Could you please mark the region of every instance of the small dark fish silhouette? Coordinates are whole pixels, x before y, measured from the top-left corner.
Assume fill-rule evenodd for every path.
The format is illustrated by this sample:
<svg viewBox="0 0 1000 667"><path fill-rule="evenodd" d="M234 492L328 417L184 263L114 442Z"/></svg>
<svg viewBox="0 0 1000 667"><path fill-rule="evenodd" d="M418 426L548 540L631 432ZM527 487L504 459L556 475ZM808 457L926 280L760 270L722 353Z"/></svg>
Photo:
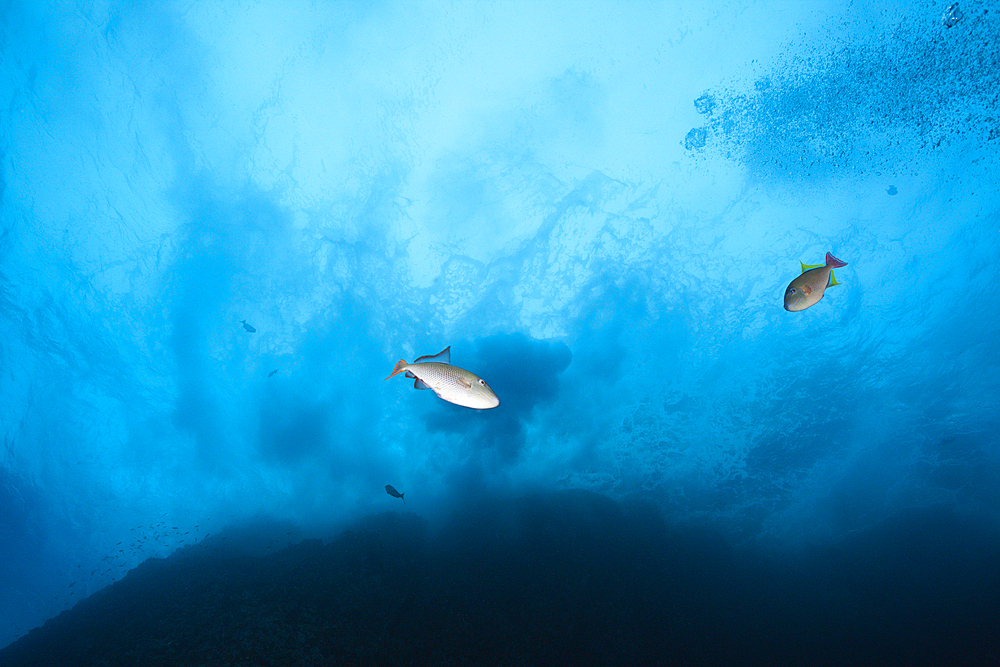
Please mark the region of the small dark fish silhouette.
<svg viewBox="0 0 1000 667"><path fill-rule="evenodd" d="M404 493L399 493L394 487L390 485L386 485L385 488L387 494L394 497L402 499L405 505Z"/></svg>
<svg viewBox="0 0 1000 667"><path fill-rule="evenodd" d="M275 369L270 372L267 377L271 377L275 375L278 371L278 369Z"/></svg>
<svg viewBox="0 0 1000 667"><path fill-rule="evenodd" d="M242 320L243 328L248 332L249 332L253 333L257 331L254 327L248 324L247 324L246 320Z"/></svg>

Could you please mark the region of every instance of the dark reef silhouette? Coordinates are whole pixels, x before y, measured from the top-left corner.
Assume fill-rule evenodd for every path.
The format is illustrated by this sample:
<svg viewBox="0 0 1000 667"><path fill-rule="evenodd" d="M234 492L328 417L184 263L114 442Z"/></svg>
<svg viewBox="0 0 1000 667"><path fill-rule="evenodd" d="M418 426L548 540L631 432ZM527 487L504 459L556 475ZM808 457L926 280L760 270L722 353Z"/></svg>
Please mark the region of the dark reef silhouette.
<svg viewBox="0 0 1000 667"><path fill-rule="evenodd" d="M261 557L216 537L164 559L152 559L0 652L0 665L374 665L484 664L488 665L727 664L997 664L996 632L1000 609L1000 540L975 521L939 508L907 513L837 545L781 554L729 544L709 531L670 526L651 507L623 505L591 493L566 493L490 501L457 512L437 531L412 512L372 515L331 540L310 539Z"/></svg>

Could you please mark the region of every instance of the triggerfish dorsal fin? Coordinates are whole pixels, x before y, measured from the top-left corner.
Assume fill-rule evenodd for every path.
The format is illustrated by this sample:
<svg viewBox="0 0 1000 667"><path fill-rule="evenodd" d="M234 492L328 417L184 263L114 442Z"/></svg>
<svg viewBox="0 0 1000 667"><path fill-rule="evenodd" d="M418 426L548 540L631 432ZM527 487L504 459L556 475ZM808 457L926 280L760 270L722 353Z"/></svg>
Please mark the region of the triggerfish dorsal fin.
<svg viewBox="0 0 1000 667"><path fill-rule="evenodd" d="M436 355L429 355L420 357L413 363L423 363L432 362L448 364L450 365L450 345Z"/></svg>
<svg viewBox="0 0 1000 667"><path fill-rule="evenodd" d="M803 273L809 270L816 268L821 268L826 265L806 265L800 261L800 265L802 266L802 271Z"/></svg>

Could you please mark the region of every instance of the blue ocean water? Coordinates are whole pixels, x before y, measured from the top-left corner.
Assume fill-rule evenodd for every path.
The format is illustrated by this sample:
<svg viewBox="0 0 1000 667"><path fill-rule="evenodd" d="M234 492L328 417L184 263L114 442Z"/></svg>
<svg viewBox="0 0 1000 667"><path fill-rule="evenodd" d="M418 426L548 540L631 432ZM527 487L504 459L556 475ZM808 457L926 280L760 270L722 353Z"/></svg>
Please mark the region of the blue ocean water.
<svg viewBox="0 0 1000 667"><path fill-rule="evenodd" d="M15 2L0 5L0 646L5 646L145 563L263 521L282 530L246 534L250 552L325 537L381 512L410 512L427 522L427 540L523 544L503 506L550 526L598 504L641 509L638 533L712 535L729 573L761 560L814 584L830 553L849 552L847 572L905 572L900 587L932 581L942 589L913 597L929 627L977 627L954 641L965 647L996 629L995 602L969 591L996 592L1000 533L1000 316L996 300L1000 251L1000 2L849 2L555 3ZM452 363L485 379L501 399L497 409L479 411L453 405L391 373L397 360L435 354L450 345ZM782 294L805 265L822 265L827 251L846 263L820 301L802 312L785 311ZM901 562L853 547L860 534L876 552L907 536L922 547ZM455 516L475 516L479 528L455 538ZM649 556L625 551L595 555L603 563ZM405 503L385 493L386 483L405 493Z"/></svg>

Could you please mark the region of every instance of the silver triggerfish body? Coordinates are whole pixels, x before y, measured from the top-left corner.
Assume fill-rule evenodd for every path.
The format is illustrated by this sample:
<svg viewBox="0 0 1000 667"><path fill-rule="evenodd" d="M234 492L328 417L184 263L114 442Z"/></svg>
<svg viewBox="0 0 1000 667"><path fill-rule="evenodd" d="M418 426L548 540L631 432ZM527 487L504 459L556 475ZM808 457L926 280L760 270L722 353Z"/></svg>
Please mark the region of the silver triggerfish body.
<svg viewBox="0 0 1000 667"><path fill-rule="evenodd" d="M500 403L499 399L485 381L469 371L450 365L450 346L436 355L422 356L409 365L404 359L397 363L393 372L387 379L405 370L406 377L415 378L414 387L418 389L432 389L439 398L458 405L475 409L487 409L497 407Z"/></svg>
<svg viewBox="0 0 1000 667"><path fill-rule="evenodd" d="M793 280L789 285L784 294L784 308L789 311L801 311L815 304L822 298L827 287L838 284L833 273L833 269L842 267L848 264L836 258L828 251L825 265L808 265L802 264L802 274Z"/></svg>

